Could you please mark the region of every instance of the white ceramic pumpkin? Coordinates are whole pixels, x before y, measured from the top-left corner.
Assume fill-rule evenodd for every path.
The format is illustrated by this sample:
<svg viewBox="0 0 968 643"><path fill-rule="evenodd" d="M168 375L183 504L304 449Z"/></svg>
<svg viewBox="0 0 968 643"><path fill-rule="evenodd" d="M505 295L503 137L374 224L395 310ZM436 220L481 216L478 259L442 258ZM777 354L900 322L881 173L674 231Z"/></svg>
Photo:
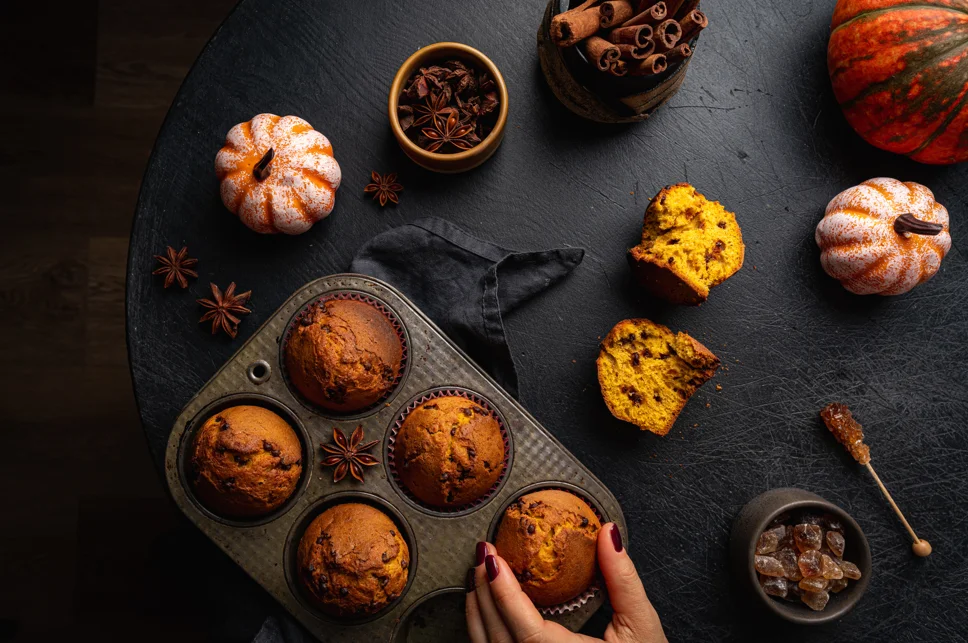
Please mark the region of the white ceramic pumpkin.
<svg viewBox="0 0 968 643"><path fill-rule="evenodd" d="M295 116L280 117L273 114L259 114L248 122L237 124L228 132L225 145L218 153L215 164L223 203L248 227L259 233L301 234L330 214L335 204L335 195L341 181L341 170L334 158L330 141L303 119Z"/></svg>
<svg viewBox="0 0 968 643"><path fill-rule="evenodd" d="M934 275L951 246L948 211L936 201L931 190L921 184L886 178L874 178L841 193L828 203L825 215L816 228L815 239L821 250L821 263L826 272L854 294L896 295L905 293Z"/></svg>

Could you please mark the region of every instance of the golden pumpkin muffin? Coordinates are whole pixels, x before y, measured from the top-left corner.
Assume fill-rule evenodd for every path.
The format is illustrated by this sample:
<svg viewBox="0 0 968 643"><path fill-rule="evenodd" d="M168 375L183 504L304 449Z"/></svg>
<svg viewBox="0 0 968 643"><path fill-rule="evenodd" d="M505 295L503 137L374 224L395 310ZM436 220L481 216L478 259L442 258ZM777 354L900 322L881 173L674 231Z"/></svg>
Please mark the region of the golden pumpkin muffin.
<svg viewBox="0 0 968 643"><path fill-rule="evenodd" d="M646 319L632 319L619 322L610 332L601 344L597 365L599 384L606 404L614 416L660 435L667 434L688 400L700 386L713 377L719 364L718 358L700 343L685 333L674 334L666 327Z"/></svg>
<svg viewBox="0 0 968 643"><path fill-rule="evenodd" d="M346 503L330 507L312 521L301 538L297 552L298 577L312 603L325 613L340 617L363 616L378 612L401 595L407 584L410 555L408 547L398 528L390 517L370 505L357 503Z"/></svg>
<svg viewBox="0 0 968 643"><path fill-rule="evenodd" d="M423 403L407 415L397 435L393 455L397 473L403 485L424 503L437 507L450 507L464 505L484 496L499 479L505 468L505 447L499 422L486 408L464 397L455 395L435 398Z"/></svg>
<svg viewBox="0 0 968 643"><path fill-rule="evenodd" d="M679 304L700 304L708 298L710 288L721 283L740 269L744 259L745 249L740 228L733 213L729 212L718 202L708 200L686 182L663 188L651 201L644 218L642 242L628 252L629 263L639 283L654 296Z"/></svg>
<svg viewBox="0 0 968 643"><path fill-rule="evenodd" d="M302 471L302 446L294 429L279 415L263 407L242 405L225 409L206 420L196 433L191 457L192 483L197 498L213 512L226 517L256 517L268 514L280 507L292 495L298 484Z"/></svg>
<svg viewBox="0 0 968 643"><path fill-rule="evenodd" d="M536 605L546 607L565 603L580 596L593 582L596 571L596 543L601 524L599 518L584 500L566 491L549 489L537 491L523 496L508 507L499 526L494 544L517 578L523 590Z"/></svg>
<svg viewBox="0 0 968 643"><path fill-rule="evenodd" d="M359 411L377 402L391 390L401 370L403 349L400 338L389 319L371 303L346 299L332 299L311 304L292 329L285 348L286 368L292 384L306 399L322 408L342 413Z"/></svg>

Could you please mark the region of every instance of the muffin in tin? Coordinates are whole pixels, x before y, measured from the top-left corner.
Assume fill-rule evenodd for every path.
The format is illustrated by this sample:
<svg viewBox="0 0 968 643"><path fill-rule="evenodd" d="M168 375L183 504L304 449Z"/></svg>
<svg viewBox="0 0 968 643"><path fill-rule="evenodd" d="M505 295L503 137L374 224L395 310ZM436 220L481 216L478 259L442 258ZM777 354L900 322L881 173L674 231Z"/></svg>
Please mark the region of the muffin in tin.
<svg viewBox="0 0 968 643"><path fill-rule="evenodd" d="M297 553L298 579L312 603L324 613L338 617L362 617L376 613L398 598L407 585L410 561L410 551L399 529L390 517L375 507L360 503L343 503L326 509L310 523L300 540Z"/></svg>
<svg viewBox="0 0 968 643"><path fill-rule="evenodd" d="M353 413L367 408L384 398L393 388L402 370L404 352L401 338L393 324L381 310L369 302L352 299L329 299L311 303L292 327L284 348L284 360L290 382L304 398L320 408L339 413Z"/></svg>
<svg viewBox="0 0 968 643"><path fill-rule="evenodd" d="M423 503L436 508L451 508L469 504L487 495L503 474L506 464L506 448L500 424L496 417L479 403L460 395L446 395L430 399L420 404L406 416L397 434L393 449L394 467L401 484Z"/></svg>
<svg viewBox="0 0 968 643"><path fill-rule="evenodd" d="M602 526L598 516L584 500L569 492L555 489L545 489L524 495L507 508L499 526L494 545L515 574L523 590L537 606L548 607L563 604L579 597L591 586L597 571L597 535Z"/></svg>
<svg viewBox="0 0 968 643"><path fill-rule="evenodd" d="M302 474L302 445L296 432L285 419L268 409L258 406L240 405L227 408L208 418L197 431L192 445L191 458L192 487L198 500L215 514L231 518L253 518L267 515L282 506L294 492Z"/></svg>

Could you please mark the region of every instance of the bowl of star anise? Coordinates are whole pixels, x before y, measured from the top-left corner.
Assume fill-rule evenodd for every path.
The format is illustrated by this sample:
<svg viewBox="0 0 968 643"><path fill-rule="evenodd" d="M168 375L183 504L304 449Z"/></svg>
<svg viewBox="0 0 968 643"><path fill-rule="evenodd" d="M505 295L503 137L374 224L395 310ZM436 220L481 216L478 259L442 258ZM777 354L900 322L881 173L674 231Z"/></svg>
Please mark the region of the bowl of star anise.
<svg viewBox="0 0 968 643"><path fill-rule="evenodd" d="M426 169L443 173L459 173L475 168L491 157L503 140L508 110L508 92L502 75L494 63L477 49L459 43L441 42L422 48L409 57L398 70L391 85L388 109L391 128L399 144L409 158Z"/></svg>

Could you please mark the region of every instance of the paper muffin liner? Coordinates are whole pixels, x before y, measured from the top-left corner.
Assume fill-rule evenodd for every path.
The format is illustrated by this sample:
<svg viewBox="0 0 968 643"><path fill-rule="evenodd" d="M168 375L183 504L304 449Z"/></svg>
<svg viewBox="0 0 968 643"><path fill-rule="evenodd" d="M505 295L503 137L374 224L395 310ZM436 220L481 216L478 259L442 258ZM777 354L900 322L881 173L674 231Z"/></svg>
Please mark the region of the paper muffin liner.
<svg viewBox="0 0 968 643"><path fill-rule="evenodd" d="M544 616L554 616L563 615L578 609L597 596L602 592L601 581L596 573L596 577L585 591L578 596L562 604L544 607L538 607L539 612ZM572 494L586 503L592 510L602 524L607 522L597 504L587 496L571 488L556 485L552 483L547 485L536 485L517 495L508 502L508 507L521 497L534 492L548 490L557 490ZM495 529L499 528L503 518L503 514L496 524ZM506 513L507 507L503 509Z"/></svg>
<svg viewBox="0 0 968 643"><path fill-rule="evenodd" d="M432 390L411 401L397 417L389 429L387 442L386 463L394 484L406 498L419 507L436 514L451 515L472 512L484 506L500 489L507 477L510 469L511 445L510 435L502 417L488 400L466 389L444 387ZM450 507L441 507L428 504L416 497L406 486L400 478L395 464L395 444L398 433L409 414L421 405L433 399L456 396L462 397L483 407L498 423L504 447L503 469L500 476L485 494L469 503Z"/></svg>
<svg viewBox="0 0 968 643"><path fill-rule="evenodd" d="M305 405L320 414L331 417L354 417L368 413L391 398L398 389L409 367L409 345L404 325L390 308L380 300L365 294L351 291L333 291L325 294L305 303L289 322L283 335L280 350L280 362L284 381L293 395ZM285 357L286 349L293 330L299 323L311 306L332 300L351 300L365 303L380 311L390 323L396 333L402 349L400 367L393 383L382 397L366 407L353 411L344 413L324 408L307 399L292 382L289 376Z"/></svg>

